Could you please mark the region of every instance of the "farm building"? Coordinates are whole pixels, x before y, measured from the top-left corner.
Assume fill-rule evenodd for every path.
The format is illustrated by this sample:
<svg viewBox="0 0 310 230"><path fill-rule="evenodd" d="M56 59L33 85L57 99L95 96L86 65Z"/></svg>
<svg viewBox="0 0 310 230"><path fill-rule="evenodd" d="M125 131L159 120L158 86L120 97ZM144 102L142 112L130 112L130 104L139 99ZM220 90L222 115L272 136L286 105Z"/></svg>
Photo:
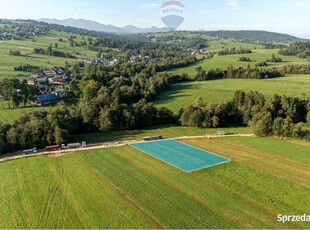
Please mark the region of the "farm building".
<svg viewBox="0 0 310 230"><path fill-rule="evenodd" d="M45 95L40 95L35 97L35 103L38 105L48 105L55 102L59 100L59 98L54 94L49 94Z"/></svg>
<svg viewBox="0 0 310 230"><path fill-rule="evenodd" d="M42 72L46 75L56 75L56 72L55 71L51 69L52 70L45 70Z"/></svg>
<svg viewBox="0 0 310 230"><path fill-rule="evenodd" d="M31 76L27 78L27 84L30 85L36 85L37 83L37 77L35 76Z"/></svg>
<svg viewBox="0 0 310 230"><path fill-rule="evenodd" d="M62 96L60 97L62 97L66 95L69 95L70 94L70 90L66 89L57 89L52 93L54 94L58 97Z"/></svg>
<svg viewBox="0 0 310 230"><path fill-rule="evenodd" d="M70 78L56 77L52 79L53 83L53 84L58 85L62 85L69 84L70 82Z"/></svg>

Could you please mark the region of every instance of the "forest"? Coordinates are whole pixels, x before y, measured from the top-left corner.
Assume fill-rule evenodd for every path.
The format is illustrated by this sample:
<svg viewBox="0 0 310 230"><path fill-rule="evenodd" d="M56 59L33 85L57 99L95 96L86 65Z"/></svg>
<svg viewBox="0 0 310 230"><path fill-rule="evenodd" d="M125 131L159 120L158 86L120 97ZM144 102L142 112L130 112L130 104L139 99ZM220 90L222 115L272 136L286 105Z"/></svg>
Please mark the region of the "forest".
<svg viewBox="0 0 310 230"><path fill-rule="evenodd" d="M306 58L310 57L310 42L296 42L291 44L285 49L281 49L279 52L279 54L283 55L292 56L296 56L300 58Z"/></svg>
<svg viewBox="0 0 310 230"><path fill-rule="evenodd" d="M252 91L248 93L241 91L237 91L233 99L227 103L209 103L206 107L202 107L202 98L197 98L196 102L196 106L189 106L179 112L179 122L184 126L210 128L226 127L230 123L244 125L249 125L257 136L277 136L299 138L305 138L310 140L310 131L303 129L304 122L310 124L310 99L303 99L295 97L280 96L276 94L274 96L270 101L267 101L262 94L256 91Z"/></svg>

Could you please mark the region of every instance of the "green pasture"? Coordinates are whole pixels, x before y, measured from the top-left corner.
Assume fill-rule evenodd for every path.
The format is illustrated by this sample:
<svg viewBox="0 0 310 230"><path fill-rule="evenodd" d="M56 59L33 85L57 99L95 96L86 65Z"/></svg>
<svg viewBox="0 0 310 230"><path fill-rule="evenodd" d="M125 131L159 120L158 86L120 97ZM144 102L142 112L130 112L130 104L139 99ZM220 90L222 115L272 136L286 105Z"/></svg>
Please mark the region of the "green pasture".
<svg viewBox="0 0 310 230"><path fill-rule="evenodd" d="M272 49L265 49L263 50L253 50L253 53L249 54L239 54L233 55L215 56L214 58L201 61L198 62L193 65L181 68L174 69L168 72L180 74L186 73L193 77L196 75L196 68L200 66L205 70L208 71L212 69L220 69L225 70L231 65L236 68L240 67L247 68L249 64L253 68L255 68L255 64L259 62L265 61L271 58L272 54L276 54L276 57L281 57L284 61L279 63L274 63L268 62L268 68L275 67L279 67L288 65L301 64L309 64L308 60L299 58L292 56L287 56L279 55L278 52L280 50ZM239 57L246 57L251 59L251 62L245 62L239 61Z"/></svg>
<svg viewBox="0 0 310 230"><path fill-rule="evenodd" d="M71 47L68 42L68 38L71 34L56 32L51 32L46 34L33 37L25 40L3 41L3 43L0 43L0 78L11 77L20 75L24 77L32 74L25 72L14 71L14 67L24 64L28 64L41 67L39 68L50 68L54 66L64 66L66 61L71 62L75 61L73 59L63 58L44 55L38 55L33 53L33 48L43 48L45 49L52 44L54 51L68 52L79 58L96 58L96 52L87 50L89 49L85 46L81 47ZM9 53L10 50L16 51L20 51L22 55L20 56L10 56ZM73 36L77 36L76 41L81 41L83 37L76 35ZM59 46L56 50L54 46L56 42ZM66 42L59 42L58 39L61 38ZM83 38L86 40L87 36Z"/></svg>
<svg viewBox="0 0 310 230"><path fill-rule="evenodd" d="M300 160L304 157L304 148L297 147L294 154L289 153L290 149L295 148L295 144L284 141L287 148L280 148L283 153L279 154L255 146L246 138L220 139L189 139L182 142L232 159L231 163L201 170L191 173L185 173L167 164L129 146L78 152L74 154L61 157L37 157L3 163L0 168L0 212L0 228L11 229L21 228L42 229L79 229L83 228L92 229L240 229L289 229L310 228L308 222L288 222L284 224L277 222L278 213L310 213L310 208L307 202L310 198L309 169L309 162ZM274 139L268 139L269 143L276 146L283 144ZM258 145L266 139L251 138Z"/></svg>
<svg viewBox="0 0 310 230"><path fill-rule="evenodd" d="M256 90L262 93L267 99L272 97L276 93L280 95L295 96L310 96L310 75L287 75L287 77L272 79L265 79L261 80L251 79L232 79L216 80L201 82L184 82L173 85L171 90L165 92L159 95L154 102L157 106L164 106L176 112L188 105L194 105L197 97L201 96L206 104L210 102L227 102L231 100L237 90L242 90L248 92L251 90Z"/></svg>

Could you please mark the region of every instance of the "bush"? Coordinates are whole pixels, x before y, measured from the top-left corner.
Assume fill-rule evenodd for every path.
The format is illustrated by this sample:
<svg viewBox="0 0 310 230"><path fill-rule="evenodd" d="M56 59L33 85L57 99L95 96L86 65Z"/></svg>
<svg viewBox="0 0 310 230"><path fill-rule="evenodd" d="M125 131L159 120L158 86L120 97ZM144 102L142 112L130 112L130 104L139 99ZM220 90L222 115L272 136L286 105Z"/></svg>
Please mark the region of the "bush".
<svg viewBox="0 0 310 230"><path fill-rule="evenodd" d="M9 55L14 56L21 56L21 52L19 51L14 51L10 50L9 53Z"/></svg>
<svg viewBox="0 0 310 230"><path fill-rule="evenodd" d="M310 110L307 115L307 124L310 124Z"/></svg>
<svg viewBox="0 0 310 230"><path fill-rule="evenodd" d="M245 62L249 62L252 60L249 58L245 57L241 57L240 56L239 61Z"/></svg>

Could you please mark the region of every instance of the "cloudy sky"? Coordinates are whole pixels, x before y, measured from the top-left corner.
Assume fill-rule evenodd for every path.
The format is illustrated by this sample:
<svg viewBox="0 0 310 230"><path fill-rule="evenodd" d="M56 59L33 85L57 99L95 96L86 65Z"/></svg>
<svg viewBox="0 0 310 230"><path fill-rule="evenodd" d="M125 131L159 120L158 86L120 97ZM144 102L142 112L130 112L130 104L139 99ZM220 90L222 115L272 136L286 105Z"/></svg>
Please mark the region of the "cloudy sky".
<svg viewBox="0 0 310 230"><path fill-rule="evenodd" d="M186 6L186 20L179 29L190 30L219 30L223 29L236 30L242 29L259 30L263 30L286 33L297 36L306 38L310 38L310 13L310 0L244 0L179 0ZM164 0L78 0L0 0L0 18L6 18L13 19L20 18L25 19L54 18L61 19L72 18L81 19L79 18L94 20L106 24L112 24L116 26L124 26L130 24L141 27L164 26L160 19L160 6L166 1Z"/></svg>

